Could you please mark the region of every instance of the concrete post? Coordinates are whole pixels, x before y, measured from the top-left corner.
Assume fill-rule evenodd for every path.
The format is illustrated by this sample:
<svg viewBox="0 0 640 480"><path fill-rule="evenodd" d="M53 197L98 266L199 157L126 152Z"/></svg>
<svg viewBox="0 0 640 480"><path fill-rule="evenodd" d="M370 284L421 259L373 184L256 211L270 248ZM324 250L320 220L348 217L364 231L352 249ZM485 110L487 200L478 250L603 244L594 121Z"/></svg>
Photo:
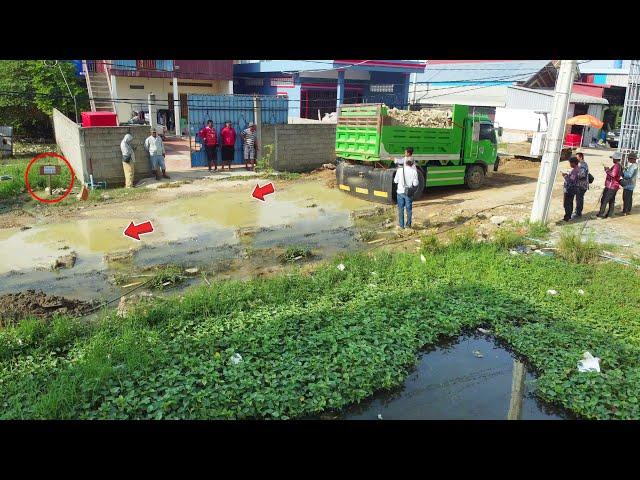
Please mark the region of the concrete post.
<svg viewBox="0 0 640 480"><path fill-rule="evenodd" d="M261 159L262 155L262 149L263 149L261 133L261 101L258 96L254 96L254 116L256 128L256 134L259 149L256 153L256 163Z"/></svg>
<svg viewBox="0 0 640 480"><path fill-rule="evenodd" d="M512 385L510 403L507 420L520 420L521 418L525 379L526 371L523 363L514 359L512 379Z"/></svg>
<svg viewBox="0 0 640 480"><path fill-rule="evenodd" d="M548 133L539 173L539 177L530 218L531 222L547 222L550 201L564 138L565 125L572 83L576 64L576 60L562 60L557 80L551 118L551 123Z"/></svg>
<svg viewBox="0 0 640 480"><path fill-rule="evenodd" d="M411 104L414 105L415 105L416 101L416 97L417 89L416 91L417 85L417 73L414 73L413 76L413 80L412 97Z"/></svg>
<svg viewBox="0 0 640 480"><path fill-rule="evenodd" d="M156 97L154 93L149 93L148 96L149 111L150 119L150 128L157 128L157 112Z"/></svg>
<svg viewBox="0 0 640 480"><path fill-rule="evenodd" d="M344 103L345 81L345 70L338 70L337 96L337 101L336 110Z"/></svg>
<svg viewBox="0 0 640 480"><path fill-rule="evenodd" d="M173 79L174 115L175 131L176 136L181 136L180 117L181 117L180 112L179 90L178 87L178 80L175 76Z"/></svg>

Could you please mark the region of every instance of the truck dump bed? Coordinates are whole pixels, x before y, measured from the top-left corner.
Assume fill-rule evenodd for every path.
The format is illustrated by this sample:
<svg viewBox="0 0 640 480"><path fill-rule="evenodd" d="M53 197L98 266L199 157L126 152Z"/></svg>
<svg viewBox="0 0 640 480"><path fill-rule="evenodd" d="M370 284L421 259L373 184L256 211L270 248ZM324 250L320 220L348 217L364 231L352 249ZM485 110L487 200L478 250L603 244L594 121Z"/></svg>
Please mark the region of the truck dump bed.
<svg viewBox="0 0 640 480"><path fill-rule="evenodd" d="M415 161L427 160L460 161L462 147L463 123L468 114L468 106L459 105L453 106L453 126L449 128L432 128L391 125L392 121L387 115L387 108L380 104L361 104L359 105L345 105L339 108L336 132L336 156L346 159L372 162L390 160L394 157L403 156L405 147L413 147Z"/></svg>

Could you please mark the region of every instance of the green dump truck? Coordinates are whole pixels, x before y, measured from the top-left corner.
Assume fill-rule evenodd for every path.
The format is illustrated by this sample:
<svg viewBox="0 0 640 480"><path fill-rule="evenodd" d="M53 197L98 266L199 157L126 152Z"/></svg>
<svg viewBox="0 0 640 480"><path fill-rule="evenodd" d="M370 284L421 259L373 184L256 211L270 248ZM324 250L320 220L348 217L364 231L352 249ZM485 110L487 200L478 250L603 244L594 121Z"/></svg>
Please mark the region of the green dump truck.
<svg viewBox="0 0 640 480"><path fill-rule="evenodd" d="M405 148L414 147L413 157L418 168L419 186L415 198L419 198L426 187L461 185L474 189L481 187L489 167L496 171L498 166L496 131L492 122L487 115L473 113L469 107L464 105L451 106L452 118L451 126L447 128L436 128L397 126L387 114L387 107L381 104L342 105L338 111L335 151L338 163L336 168L337 184L341 190L372 201L391 203L396 201L396 185L392 182L396 171L394 158L403 157Z"/></svg>

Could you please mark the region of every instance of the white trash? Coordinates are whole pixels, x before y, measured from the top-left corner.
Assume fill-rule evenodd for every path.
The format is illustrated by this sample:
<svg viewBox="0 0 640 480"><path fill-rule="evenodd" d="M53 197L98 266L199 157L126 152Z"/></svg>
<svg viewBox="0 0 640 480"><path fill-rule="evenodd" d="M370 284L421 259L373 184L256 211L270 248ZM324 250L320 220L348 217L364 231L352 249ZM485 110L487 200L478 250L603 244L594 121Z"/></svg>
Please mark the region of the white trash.
<svg viewBox="0 0 640 480"><path fill-rule="evenodd" d="M594 371L600 373L600 368L599 364L600 358L594 357L588 351L583 353L583 360L579 361L577 365L579 372L590 372Z"/></svg>
<svg viewBox="0 0 640 480"><path fill-rule="evenodd" d="M476 356L478 358L483 358L483 354L479 351L478 350L474 350L473 352L474 356Z"/></svg>
<svg viewBox="0 0 640 480"><path fill-rule="evenodd" d="M491 331L487 329L481 328L477 328L477 330L481 333L486 335L491 333Z"/></svg>
<svg viewBox="0 0 640 480"><path fill-rule="evenodd" d="M242 357L239 353L235 353L230 359L233 364L236 365L243 361L243 359Z"/></svg>
<svg viewBox="0 0 640 480"><path fill-rule="evenodd" d="M426 259L424 255L422 253L420 256L420 259L422 263L426 263Z"/></svg>
<svg viewBox="0 0 640 480"><path fill-rule="evenodd" d="M547 294L552 295L557 295L558 292L556 290L550 289L548 291L547 289Z"/></svg>
<svg viewBox="0 0 640 480"><path fill-rule="evenodd" d="M578 294L582 295L586 294L585 293L583 289L579 289L578 292Z"/></svg>
<svg viewBox="0 0 640 480"><path fill-rule="evenodd" d="M345 267L345 265L341 263L341 265L340 263L337 267L340 271L344 271Z"/></svg>
<svg viewBox="0 0 640 480"><path fill-rule="evenodd" d="M377 416L378 420L383 420L383 418L381 414L378 414Z"/></svg>

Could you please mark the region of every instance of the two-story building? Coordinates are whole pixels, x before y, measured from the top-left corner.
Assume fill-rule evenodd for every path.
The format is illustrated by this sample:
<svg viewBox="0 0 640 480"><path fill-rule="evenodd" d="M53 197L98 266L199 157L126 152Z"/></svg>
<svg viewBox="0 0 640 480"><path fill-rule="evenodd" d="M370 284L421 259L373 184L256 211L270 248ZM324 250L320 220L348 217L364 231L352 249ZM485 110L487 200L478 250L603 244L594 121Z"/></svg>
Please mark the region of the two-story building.
<svg viewBox="0 0 640 480"><path fill-rule="evenodd" d="M119 122L125 122L131 119L133 112L149 112L148 97L150 93L155 94L157 109L166 121L171 130L175 130L174 107L176 98L179 104L181 125L185 124L188 117L187 102L187 94L233 94L233 60L82 60L82 66L93 111L112 111L116 113Z"/></svg>
<svg viewBox="0 0 640 480"><path fill-rule="evenodd" d="M245 94L280 95L288 98L289 118L304 118L317 119L327 113L335 112L340 103L384 103L392 107L407 108L408 104L410 78L411 74L424 71L425 63L413 60L243 60L234 65L234 92Z"/></svg>

